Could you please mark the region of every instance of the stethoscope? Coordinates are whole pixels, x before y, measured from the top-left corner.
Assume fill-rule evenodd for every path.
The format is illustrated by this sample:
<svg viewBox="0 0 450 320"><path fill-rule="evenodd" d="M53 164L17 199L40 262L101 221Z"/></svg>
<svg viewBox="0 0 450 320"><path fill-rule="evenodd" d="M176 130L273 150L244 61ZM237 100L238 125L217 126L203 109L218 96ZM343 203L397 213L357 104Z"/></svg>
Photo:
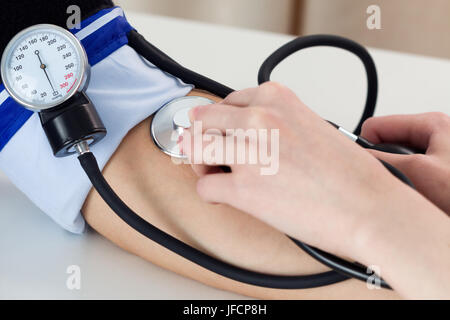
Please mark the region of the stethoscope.
<svg viewBox="0 0 450 320"><path fill-rule="evenodd" d="M251 285L281 289L303 289L329 285L352 278L368 281L375 278L382 287L389 288L387 283L373 274L367 273L365 267L357 263L352 263L293 239L291 240L309 254L334 270L318 274L298 276L283 276L271 275L245 270L212 257L186 244L157 228L132 211L117 195L104 178L90 147L103 139L107 131L93 104L85 93L89 82L90 69L85 51L78 39L68 31L55 25L39 24L21 31L7 45L1 60L1 77L6 90L13 99L24 107L39 113L42 126L55 156L64 157L76 154L82 167L100 196L120 218L138 232L184 258L222 276ZM333 46L350 51L362 60L367 74L368 92L364 112L354 134L330 122L337 129L363 147L392 153L411 154L416 152L397 145L375 145L358 136L363 122L374 114L377 97L377 74L374 62L367 50L353 41L335 36L319 35L298 38L281 47L266 60L260 69L258 79L259 84L269 81L272 70L288 56L302 49L317 46ZM184 157L178 148L177 137L190 126L187 112L193 107L213 102L209 99L198 97L184 97L167 103L155 115L150 128L150 135L157 146L164 152L173 157ZM162 70L198 88L224 98L234 90L183 67L143 38L140 34L133 30L128 33L129 45L139 54ZM408 178L395 168L384 162L386 168L404 182L412 186Z"/></svg>

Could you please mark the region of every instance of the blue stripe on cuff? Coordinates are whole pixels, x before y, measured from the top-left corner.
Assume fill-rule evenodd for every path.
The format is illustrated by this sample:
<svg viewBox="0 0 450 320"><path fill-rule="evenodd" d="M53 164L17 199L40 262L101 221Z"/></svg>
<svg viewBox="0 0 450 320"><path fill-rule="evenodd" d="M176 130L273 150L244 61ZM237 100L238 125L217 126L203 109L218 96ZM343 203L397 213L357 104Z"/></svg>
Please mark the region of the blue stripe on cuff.
<svg viewBox="0 0 450 320"><path fill-rule="evenodd" d="M9 96L0 107L0 152L14 135L24 124L28 119L32 116L33 112L26 109L17 103ZM0 92L4 90L3 84L0 84Z"/></svg>

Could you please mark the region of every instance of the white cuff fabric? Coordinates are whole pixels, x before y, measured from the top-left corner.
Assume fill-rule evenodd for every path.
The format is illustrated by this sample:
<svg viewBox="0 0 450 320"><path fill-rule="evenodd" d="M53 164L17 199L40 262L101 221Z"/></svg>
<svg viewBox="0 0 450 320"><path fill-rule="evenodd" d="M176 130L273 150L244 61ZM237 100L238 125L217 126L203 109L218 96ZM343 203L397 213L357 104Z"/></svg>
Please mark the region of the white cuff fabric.
<svg viewBox="0 0 450 320"><path fill-rule="evenodd" d="M103 168L129 130L158 110L164 104L176 98L184 96L190 92L193 87L170 75L163 72L141 57L126 44L125 32L131 30L119 7L101 11L82 23L83 29L75 34L82 39L92 66L90 84L86 93L95 105L108 131L108 135L99 143L91 148L96 157L101 168ZM62 227L73 233L82 233L86 226L80 210L92 186L75 156L63 158L55 158L50 147L37 114L27 114L9 97L3 87L0 88L0 121L0 168L18 188L43 211ZM106 45L98 46L99 37L111 39Z"/></svg>

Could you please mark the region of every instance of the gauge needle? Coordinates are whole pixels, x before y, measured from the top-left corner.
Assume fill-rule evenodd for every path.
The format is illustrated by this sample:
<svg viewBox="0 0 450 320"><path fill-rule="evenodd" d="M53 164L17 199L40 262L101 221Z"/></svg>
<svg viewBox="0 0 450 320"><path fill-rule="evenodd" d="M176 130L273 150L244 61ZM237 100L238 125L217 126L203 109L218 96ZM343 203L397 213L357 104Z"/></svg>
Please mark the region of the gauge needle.
<svg viewBox="0 0 450 320"><path fill-rule="evenodd" d="M40 63L40 67L44 72L46 76L53 91L54 93L55 91L55 90L51 82L46 69L47 67L42 61L42 60L39 54L40 54L39 50L36 50L35 53L36 54L38 58Z"/></svg>

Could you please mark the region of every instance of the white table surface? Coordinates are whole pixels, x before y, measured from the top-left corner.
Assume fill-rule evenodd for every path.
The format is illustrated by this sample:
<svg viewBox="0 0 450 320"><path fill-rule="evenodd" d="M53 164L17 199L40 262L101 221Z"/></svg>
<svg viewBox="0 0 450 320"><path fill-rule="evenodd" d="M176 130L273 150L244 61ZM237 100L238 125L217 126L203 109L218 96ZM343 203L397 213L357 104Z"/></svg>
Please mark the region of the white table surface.
<svg viewBox="0 0 450 320"><path fill-rule="evenodd" d="M81 299L239 299L241 296L211 288L161 269L118 248L91 230L84 236L73 235L61 229L31 203L0 173L0 299ZM127 18L149 40L184 65L237 89L254 86L259 66L269 54L293 37L283 35L245 30L128 12ZM296 91L302 100L321 115L349 129L353 129L361 113L365 98L366 83L362 65L352 55L336 49L318 48L307 50L290 58L275 71L273 79L284 83ZM371 50L379 70L380 88L377 115L400 113L416 113L430 111L442 111L450 114L450 61L378 50ZM68 290L66 286L66 268L70 265L81 266L81 290Z"/></svg>

